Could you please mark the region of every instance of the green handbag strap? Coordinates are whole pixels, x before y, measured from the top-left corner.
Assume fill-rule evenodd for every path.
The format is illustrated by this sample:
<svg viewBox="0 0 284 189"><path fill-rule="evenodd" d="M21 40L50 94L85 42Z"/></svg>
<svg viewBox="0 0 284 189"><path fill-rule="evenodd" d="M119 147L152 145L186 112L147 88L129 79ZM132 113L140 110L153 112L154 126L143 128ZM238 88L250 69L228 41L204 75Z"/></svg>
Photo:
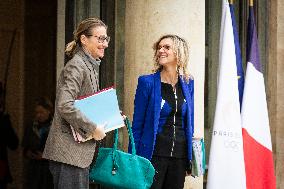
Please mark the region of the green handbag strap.
<svg viewBox="0 0 284 189"><path fill-rule="evenodd" d="M118 143L118 129L115 129L114 138L114 143L112 156L113 162L112 174L116 174L116 171L119 167L116 161L116 153L115 153L117 149ZM134 140L131 127L131 124L128 118L126 117L124 121L127 128L129 137L131 142L132 148L132 155L136 155L136 152Z"/></svg>
<svg viewBox="0 0 284 189"><path fill-rule="evenodd" d="M128 133L130 141L131 141L132 149L132 154L135 155L136 155L136 152L134 140L132 131L131 126L130 120L126 117L124 121L127 128ZM118 142L118 129L116 129L114 135L114 150L117 150Z"/></svg>

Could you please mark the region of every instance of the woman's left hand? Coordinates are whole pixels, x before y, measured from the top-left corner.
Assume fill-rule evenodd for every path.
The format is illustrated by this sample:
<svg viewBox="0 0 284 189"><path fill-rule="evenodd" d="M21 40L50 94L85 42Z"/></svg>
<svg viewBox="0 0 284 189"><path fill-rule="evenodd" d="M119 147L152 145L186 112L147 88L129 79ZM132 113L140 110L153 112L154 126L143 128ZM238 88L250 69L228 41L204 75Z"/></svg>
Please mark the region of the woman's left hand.
<svg viewBox="0 0 284 189"><path fill-rule="evenodd" d="M193 162L189 161L188 162L186 173L186 176L190 176L192 172L192 163Z"/></svg>

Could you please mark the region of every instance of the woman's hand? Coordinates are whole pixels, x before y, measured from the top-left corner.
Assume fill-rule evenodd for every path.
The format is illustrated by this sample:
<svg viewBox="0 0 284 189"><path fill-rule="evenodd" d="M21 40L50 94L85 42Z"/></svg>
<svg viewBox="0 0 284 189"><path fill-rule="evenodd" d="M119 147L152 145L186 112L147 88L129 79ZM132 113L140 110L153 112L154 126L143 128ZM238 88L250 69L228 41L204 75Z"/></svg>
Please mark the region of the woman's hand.
<svg viewBox="0 0 284 189"><path fill-rule="evenodd" d="M25 154L26 157L30 159L39 160L43 159L42 158L42 152L38 151L34 152L30 150L27 150Z"/></svg>
<svg viewBox="0 0 284 189"><path fill-rule="evenodd" d="M191 171L186 171L186 176L191 176Z"/></svg>
<svg viewBox="0 0 284 189"><path fill-rule="evenodd" d="M35 154L34 159L38 160L42 160L42 152L38 151L37 150L34 154L34 156Z"/></svg>
<svg viewBox="0 0 284 189"><path fill-rule="evenodd" d="M106 135L104 129L105 125L98 125L93 134L92 133L92 137L96 140L102 140Z"/></svg>
<svg viewBox="0 0 284 189"><path fill-rule="evenodd" d="M186 173L186 176L190 176L192 172L192 161L188 161Z"/></svg>

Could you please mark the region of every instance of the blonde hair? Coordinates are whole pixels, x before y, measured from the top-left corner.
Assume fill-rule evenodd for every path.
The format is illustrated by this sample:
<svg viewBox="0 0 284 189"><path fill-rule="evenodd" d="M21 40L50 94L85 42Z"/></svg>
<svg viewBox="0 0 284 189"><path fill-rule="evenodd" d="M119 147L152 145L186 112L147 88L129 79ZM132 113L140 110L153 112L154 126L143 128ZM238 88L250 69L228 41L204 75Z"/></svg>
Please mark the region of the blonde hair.
<svg viewBox="0 0 284 189"><path fill-rule="evenodd" d="M187 69L187 67L189 59L189 48L188 44L186 40L176 35L168 34L160 37L157 42L155 42L153 46L154 54L153 61L154 59L154 67L153 71L155 72L160 71L163 69L163 66L159 64L158 59L158 47L161 40L168 38L172 40L173 42L173 51L175 52L177 60L177 71L179 75L184 76L182 77L186 79L187 83L191 77L192 78Z"/></svg>
<svg viewBox="0 0 284 189"><path fill-rule="evenodd" d="M96 27L105 27L107 30L107 26L99 19L94 17L95 18L88 18L86 19L81 22L80 23L77 28L73 33L73 41L70 42L66 45L65 54L71 57L76 53L79 46L81 46L81 42L80 39L81 35L86 35L84 36L88 37L92 36L92 29Z"/></svg>

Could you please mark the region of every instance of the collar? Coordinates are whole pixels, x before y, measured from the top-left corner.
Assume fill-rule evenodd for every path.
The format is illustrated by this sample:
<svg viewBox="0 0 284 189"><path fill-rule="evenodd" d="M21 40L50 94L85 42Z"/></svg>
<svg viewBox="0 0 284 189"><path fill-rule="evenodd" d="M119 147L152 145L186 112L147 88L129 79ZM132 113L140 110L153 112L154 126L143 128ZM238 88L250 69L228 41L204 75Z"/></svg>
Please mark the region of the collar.
<svg viewBox="0 0 284 189"><path fill-rule="evenodd" d="M82 47L82 50L83 52L86 56L89 62L97 66L100 66L101 60L100 59L96 59L92 57L92 56L87 50Z"/></svg>

